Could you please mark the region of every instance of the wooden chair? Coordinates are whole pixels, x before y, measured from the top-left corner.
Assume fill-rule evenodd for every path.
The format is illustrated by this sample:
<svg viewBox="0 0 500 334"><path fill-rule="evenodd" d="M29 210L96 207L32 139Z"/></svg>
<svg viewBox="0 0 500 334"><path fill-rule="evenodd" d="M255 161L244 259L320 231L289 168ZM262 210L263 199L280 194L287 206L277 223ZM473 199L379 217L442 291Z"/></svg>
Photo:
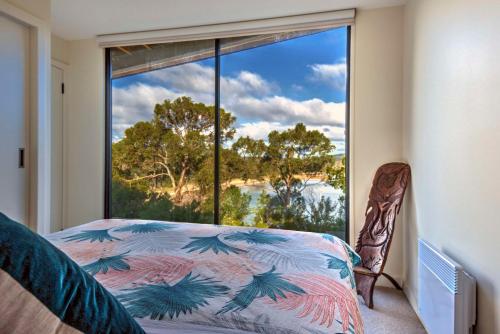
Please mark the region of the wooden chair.
<svg viewBox="0 0 500 334"><path fill-rule="evenodd" d="M370 309L373 308L373 294L375 283L380 275L385 276L397 289L401 290L399 284L389 275L383 272L387 258L393 235L396 215L399 214L405 191L409 182L410 176L410 166L404 163L389 163L383 165L377 170L372 184L365 216L365 222L364 226L360 232L356 248L357 253L361 256L361 265L354 268L355 277L357 286L357 291L363 298L366 304Z"/></svg>

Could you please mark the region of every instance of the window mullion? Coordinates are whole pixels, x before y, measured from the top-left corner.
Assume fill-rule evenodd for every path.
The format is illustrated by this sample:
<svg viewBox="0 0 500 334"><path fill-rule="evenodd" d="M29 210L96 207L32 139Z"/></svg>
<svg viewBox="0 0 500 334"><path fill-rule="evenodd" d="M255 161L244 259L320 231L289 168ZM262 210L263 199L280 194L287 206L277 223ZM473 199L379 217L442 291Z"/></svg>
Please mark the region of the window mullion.
<svg viewBox="0 0 500 334"><path fill-rule="evenodd" d="M214 148L214 224L220 224L220 219L219 215L220 203L219 204L220 196L220 136L221 138L220 131L220 40L216 38L215 43L215 104L214 141L215 139Z"/></svg>

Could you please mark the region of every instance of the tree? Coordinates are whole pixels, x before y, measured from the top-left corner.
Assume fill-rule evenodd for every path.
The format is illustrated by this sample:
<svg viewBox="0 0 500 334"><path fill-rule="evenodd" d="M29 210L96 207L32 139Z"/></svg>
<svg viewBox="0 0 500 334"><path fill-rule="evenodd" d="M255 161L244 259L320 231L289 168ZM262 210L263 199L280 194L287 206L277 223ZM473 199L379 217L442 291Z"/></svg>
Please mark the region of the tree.
<svg viewBox="0 0 500 334"><path fill-rule="evenodd" d="M257 204L254 210L255 214L254 219L254 224L256 227L265 228L269 227L270 223L270 215L269 204L271 200L271 196L264 190L262 190L257 201Z"/></svg>
<svg viewBox="0 0 500 334"><path fill-rule="evenodd" d="M309 201L306 209L307 213L306 219L307 221L307 231L325 232L342 231L345 226L344 211L342 210L340 202L332 203L331 199L322 196L319 202ZM339 201L343 201L342 197Z"/></svg>
<svg viewBox="0 0 500 334"><path fill-rule="evenodd" d="M326 171L327 177L327 183L336 189L341 190L342 192L337 201L335 210L336 216L335 220L337 223L337 227L336 231L341 231L345 227L346 215L345 197L347 184L346 183L346 159L345 154L340 161L333 165L328 167Z"/></svg>
<svg viewBox="0 0 500 334"><path fill-rule="evenodd" d="M232 161L234 173L237 177L246 181L250 179L261 179L265 174L265 166L262 161L266 154L267 146L263 140L254 140L247 136L245 137L241 137L232 145L231 150L233 153L232 157L233 161Z"/></svg>
<svg viewBox="0 0 500 334"><path fill-rule="evenodd" d="M187 222L205 224L213 224L213 214L210 212L204 212L199 209L200 202L194 201L184 205L174 205L166 195L158 197L155 197L145 202L139 213L139 219L147 219L162 220L180 222Z"/></svg>
<svg viewBox="0 0 500 334"><path fill-rule="evenodd" d="M111 213L113 217L128 218L138 218L140 210L141 210L147 197L145 193L135 188L129 186L118 181L113 180L111 188L112 188L112 192Z"/></svg>
<svg viewBox="0 0 500 334"><path fill-rule="evenodd" d="M202 103L194 103L190 97L181 97L172 101L167 99L163 103L155 105L153 121L147 122L139 122L125 131L125 137L119 142L113 145L113 159L114 175L129 183L140 183L149 180L149 188L156 190L165 179L173 190L172 199L174 203L181 204L186 186L202 168L205 161L213 155L215 110L213 106L208 106ZM232 126L235 120L234 116L220 109L221 138L223 142L233 138L235 130Z"/></svg>
<svg viewBox="0 0 500 334"><path fill-rule="evenodd" d="M194 201L185 205L174 205L167 195L158 196L154 195L148 197L147 193L127 184L124 184L119 181L113 180L112 185L112 217L129 218L149 219L173 221L199 223L208 224L213 223L213 212L205 212L199 209L200 202Z"/></svg>
<svg viewBox="0 0 500 334"><path fill-rule="evenodd" d="M272 131L268 136L269 143L267 149L265 157L270 175L270 184L276 193L284 208L288 208L294 195L302 192L307 182L308 178L323 171L329 164L333 163L334 159L332 153L335 147L325 135L316 130L309 131L304 124L298 123L295 127L281 132L277 131ZM306 178L305 182L298 177L302 176Z"/></svg>
<svg viewBox="0 0 500 334"><path fill-rule="evenodd" d="M336 189L341 190L345 195L346 191L346 187L345 166L346 158L344 155L339 164L338 163L328 167L326 171L327 175L327 181L330 185Z"/></svg>
<svg viewBox="0 0 500 334"><path fill-rule="evenodd" d="M137 122L135 125L125 130L125 137L120 141L113 144L112 149L113 160L112 161L112 173L114 179L133 185L137 188L144 190L154 191L157 185L157 177L161 175L159 168L155 163L156 148L159 144L160 139L157 132L151 122Z"/></svg>
<svg viewBox="0 0 500 334"><path fill-rule="evenodd" d="M154 118L153 122L163 135L157 155L159 159L155 162L162 167L170 179L171 184L174 189L173 201L179 203L182 199L183 189L191 177L200 169L201 165L213 151L215 115L215 110L213 106L207 106L202 103L195 103L188 97L182 97L173 101L165 100L163 104L157 104L154 111ZM221 109L220 114L221 142L225 141L234 137L235 129L231 127L235 120L233 116Z"/></svg>
<svg viewBox="0 0 500 334"><path fill-rule="evenodd" d="M231 186L225 190L222 195L222 199L220 207L220 211L221 221L225 225L245 226L244 219L250 212L249 206L250 206L251 197L249 194L243 193L241 191L237 186Z"/></svg>

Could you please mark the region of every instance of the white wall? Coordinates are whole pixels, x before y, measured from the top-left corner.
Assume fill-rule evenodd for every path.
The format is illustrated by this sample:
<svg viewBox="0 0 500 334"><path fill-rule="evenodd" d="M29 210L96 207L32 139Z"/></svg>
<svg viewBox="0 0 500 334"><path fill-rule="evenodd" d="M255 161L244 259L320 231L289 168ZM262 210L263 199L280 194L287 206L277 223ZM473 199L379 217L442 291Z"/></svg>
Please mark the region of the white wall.
<svg viewBox="0 0 500 334"><path fill-rule="evenodd" d="M94 39L68 42L69 68L66 83L66 97L68 101L68 107L65 111L65 139L66 143L64 164L66 168L64 184L65 204L66 211L63 218L65 228L82 224L103 217L104 179L104 122L105 118L104 105L104 50L98 47Z"/></svg>
<svg viewBox="0 0 500 334"><path fill-rule="evenodd" d="M69 64L69 42L53 34L51 36L51 57L52 59L60 62L65 64Z"/></svg>
<svg viewBox="0 0 500 334"><path fill-rule="evenodd" d="M457 0L453 1L437 0L410 1L406 9L406 54L405 75L404 154L412 166L412 182L406 219L405 252L407 284L406 291L415 306L417 293L417 237L423 237L466 267L478 279L478 322L477 333L491 334L500 332L500 225L497 209L500 203L500 178L499 174L500 158L500 66L498 59L500 52L500 2L495 0Z"/></svg>
<svg viewBox="0 0 500 334"><path fill-rule="evenodd" d="M353 76L354 85L353 89L352 132L352 153L353 165L351 179L353 183L353 199L352 204L354 229L353 242L355 242L364 222L364 216L372 180L378 167L384 163L402 160L402 133L401 126L402 122L403 46L403 6L387 8L372 10L362 10L357 12L353 43L354 47ZM394 237L385 270L400 282L403 276L402 235L402 218L397 218ZM378 283L386 285L387 281L382 277Z"/></svg>

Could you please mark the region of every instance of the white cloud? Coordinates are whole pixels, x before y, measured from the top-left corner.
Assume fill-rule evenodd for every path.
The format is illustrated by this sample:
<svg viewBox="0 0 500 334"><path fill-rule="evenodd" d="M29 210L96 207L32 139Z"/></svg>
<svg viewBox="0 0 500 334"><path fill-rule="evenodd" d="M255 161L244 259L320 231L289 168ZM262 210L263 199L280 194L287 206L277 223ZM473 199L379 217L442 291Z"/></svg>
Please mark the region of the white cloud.
<svg viewBox="0 0 500 334"><path fill-rule="evenodd" d="M228 105L223 101L224 107L232 111L234 110L237 116L248 118L257 118L260 120L271 122L278 122L284 125L290 125L300 122L313 125L344 126L345 103L325 102L318 98L302 101L293 100L289 98L281 96L273 96L271 97L265 97L261 99L253 97L242 97L232 101Z"/></svg>
<svg viewBox="0 0 500 334"><path fill-rule="evenodd" d="M269 122L265 122L261 121L263 122L244 123L239 127L237 129L236 136L235 140L240 137L249 137L256 140L262 139L263 140L267 140L267 136L270 132L275 130L282 131L287 129L290 127L277 123Z"/></svg>
<svg viewBox="0 0 500 334"><path fill-rule="evenodd" d="M241 71L236 78L222 77L221 82L221 90L226 94L230 95L236 93L243 93L253 95L269 95L272 91L276 91L277 87L265 80L259 75L251 72L245 71Z"/></svg>
<svg viewBox="0 0 500 334"><path fill-rule="evenodd" d="M214 75L214 69L210 67L200 65L196 63L188 63L183 65L150 72L144 74L144 77L149 79L159 84L168 84L172 90L176 91L201 94L209 94L213 95L215 82ZM213 104L213 96L211 103Z"/></svg>
<svg viewBox="0 0 500 334"><path fill-rule="evenodd" d="M173 91L183 91L192 95L202 93L207 94L211 94L212 98L211 102L213 105L213 99L215 80L215 75L214 68L196 63L190 63L182 65L151 72L145 74L145 77L159 84L167 84ZM272 84L263 79L260 75L246 71L242 71L235 77L231 77L225 76L221 77L221 90L224 94L229 96L254 95L268 95L274 87Z"/></svg>
<svg viewBox="0 0 500 334"><path fill-rule="evenodd" d="M238 120L237 127L243 131L247 131L248 135L253 132L252 137L261 138L261 133L269 133L269 129L279 126L285 129L299 122L322 129L329 129L326 133L331 130L332 138L338 138L338 129L342 129L344 125L345 103L326 102L318 98L302 101L295 100L279 95L279 87L263 78L258 74L246 71L242 71L234 76L221 76L221 104L224 109L234 114ZM208 66L203 66L195 62L152 72L143 75L150 83L136 83L126 87L117 87L113 89L113 135L115 140L121 138L125 129L140 121L146 121L152 118L154 106L166 99L174 99L182 95L190 96L193 100L210 105L214 105L214 69ZM260 124L262 129L252 129L251 124Z"/></svg>
<svg viewBox="0 0 500 334"><path fill-rule="evenodd" d="M345 85L347 69L346 64L344 59L343 61L335 64L315 64L308 66L312 69L312 74L311 79L315 81L322 82L327 84L334 88L343 90L345 89Z"/></svg>
<svg viewBox="0 0 500 334"><path fill-rule="evenodd" d="M247 136L254 139L258 139L267 140L267 137L270 132L275 130L279 131L283 131L288 129L292 126L288 125L284 125L276 122L270 122L260 121L258 122L244 123L237 127L236 139L239 137L243 137ZM344 128L337 126L316 126L306 125L307 130L316 130L322 133L327 137L333 141L344 141Z"/></svg>
<svg viewBox="0 0 500 334"><path fill-rule="evenodd" d="M152 86L140 83L123 88L114 88L112 96L113 100L113 134L114 140L121 138L126 129L139 121L143 121L152 119L154 107L156 104L166 99L176 98L179 95L161 86Z"/></svg>

